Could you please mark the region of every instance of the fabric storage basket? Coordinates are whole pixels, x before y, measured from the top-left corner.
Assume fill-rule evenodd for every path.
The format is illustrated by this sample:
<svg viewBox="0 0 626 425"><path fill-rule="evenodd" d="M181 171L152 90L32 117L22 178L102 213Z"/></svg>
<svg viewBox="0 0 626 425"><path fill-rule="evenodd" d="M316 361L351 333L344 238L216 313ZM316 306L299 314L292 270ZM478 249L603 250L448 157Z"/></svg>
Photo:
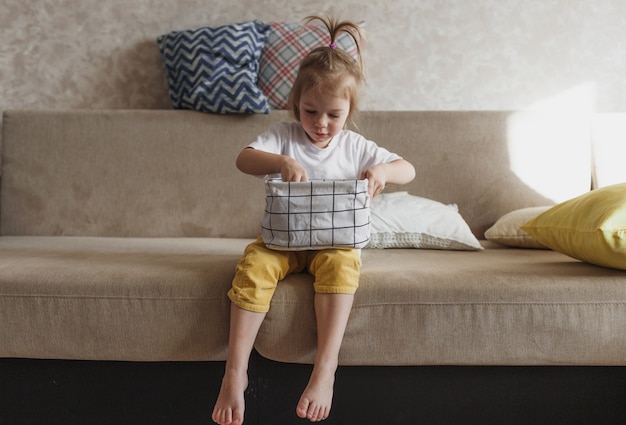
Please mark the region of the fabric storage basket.
<svg viewBox="0 0 626 425"><path fill-rule="evenodd" d="M261 224L263 241L268 248L280 250L310 250L330 248L361 248L368 244L371 223L367 180L313 180L305 182L284 182L278 179L270 179L265 182L266 194L266 208Z"/></svg>

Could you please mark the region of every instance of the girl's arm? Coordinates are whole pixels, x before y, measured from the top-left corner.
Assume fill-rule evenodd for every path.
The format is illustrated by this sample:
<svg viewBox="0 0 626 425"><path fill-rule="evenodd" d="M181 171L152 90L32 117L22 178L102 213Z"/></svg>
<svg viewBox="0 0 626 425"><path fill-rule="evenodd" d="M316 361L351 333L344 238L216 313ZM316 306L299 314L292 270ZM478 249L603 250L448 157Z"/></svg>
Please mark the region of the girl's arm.
<svg viewBox="0 0 626 425"><path fill-rule="evenodd" d="M361 176L362 179L368 178L368 187L369 193L372 198L383 191L383 190L387 184L397 184L399 185L408 183L414 179L415 175L415 170L412 164L402 158L388 163L375 165L364 171Z"/></svg>
<svg viewBox="0 0 626 425"><path fill-rule="evenodd" d="M283 155L271 153L248 147L240 152L236 160L236 165L239 170L245 173L259 176L280 173L283 181L298 182L307 181L308 178L304 169L296 160L290 157Z"/></svg>

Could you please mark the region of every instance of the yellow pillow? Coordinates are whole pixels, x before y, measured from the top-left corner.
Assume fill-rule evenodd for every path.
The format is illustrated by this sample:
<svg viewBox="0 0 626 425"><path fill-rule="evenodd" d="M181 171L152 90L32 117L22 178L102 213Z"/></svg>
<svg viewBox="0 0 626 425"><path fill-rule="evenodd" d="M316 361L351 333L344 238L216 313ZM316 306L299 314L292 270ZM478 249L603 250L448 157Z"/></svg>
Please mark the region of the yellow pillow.
<svg viewBox="0 0 626 425"><path fill-rule="evenodd" d="M626 182L594 190L580 196L557 205L521 226L521 228L541 243L554 250L583 261L602 266L626 270Z"/></svg>

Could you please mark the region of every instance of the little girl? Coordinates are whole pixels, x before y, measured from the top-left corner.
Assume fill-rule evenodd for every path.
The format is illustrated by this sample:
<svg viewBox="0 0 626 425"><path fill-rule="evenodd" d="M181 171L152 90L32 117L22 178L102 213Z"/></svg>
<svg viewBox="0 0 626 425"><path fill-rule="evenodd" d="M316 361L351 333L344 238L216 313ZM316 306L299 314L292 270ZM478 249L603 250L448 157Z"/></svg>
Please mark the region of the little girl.
<svg viewBox="0 0 626 425"><path fill-rule="evenodd" d="M331 45L315 48L303 60L289 98L289 107L297 121L274 124L238 155L236 165L242 172L257 176L272 175L282 177L283 181L300 182L310 179L368 179L370 197L379 194L387 184L406 184L414 178L415 171L412 165L398 156L355 133L344 129L347 120L352 118L357 106L358 91L364 79L360 45L362 33L358 25L348 21L339 22L331 18L312 16L306 22L319 20L329 29ZM244 417L244 392L248 383L247 368L254 342L278 282L288 274L306 271L314 276L315 306L318 344L311 377L296 407L296 415L314 422L326 419L330 411L339 352L358 284L361 264L360 253L358 249L329 249L309 251L280 251L268 249L260 238L248 246L236 269L236 274L228 295L231 301L229 349L222 386L212 416L215 422L224 425L242 425ZM358 62L336 46L337 36L344 31L354 38L359 54Z"/></svg>

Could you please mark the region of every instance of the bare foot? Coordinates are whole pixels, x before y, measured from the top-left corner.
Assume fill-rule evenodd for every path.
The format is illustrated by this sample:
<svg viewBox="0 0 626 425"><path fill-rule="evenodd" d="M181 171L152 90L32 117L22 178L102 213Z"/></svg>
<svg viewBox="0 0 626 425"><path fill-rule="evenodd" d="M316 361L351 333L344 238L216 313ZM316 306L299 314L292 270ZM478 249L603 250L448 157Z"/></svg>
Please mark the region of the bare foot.
<svg viewBox="0 0 626 425"><path fill-rule="evenodd" d="M305 418L312 422L316 422L324 420L328 417L331 409L333 395L334 375L332 371L330 373L316 372L314 369L308 384L303 393L296 408L297 415L301 418Z"/></svg>
<svg viewBox="0 0 626 425"><path fill-rule="evenodd" d="M212 418L215 423L222 425L239 425L243 424L245 407L244 392L247 389L248 379L246 374L239 374L235 372L227 372L223 379L219 395L213 411Z"/></svg>

